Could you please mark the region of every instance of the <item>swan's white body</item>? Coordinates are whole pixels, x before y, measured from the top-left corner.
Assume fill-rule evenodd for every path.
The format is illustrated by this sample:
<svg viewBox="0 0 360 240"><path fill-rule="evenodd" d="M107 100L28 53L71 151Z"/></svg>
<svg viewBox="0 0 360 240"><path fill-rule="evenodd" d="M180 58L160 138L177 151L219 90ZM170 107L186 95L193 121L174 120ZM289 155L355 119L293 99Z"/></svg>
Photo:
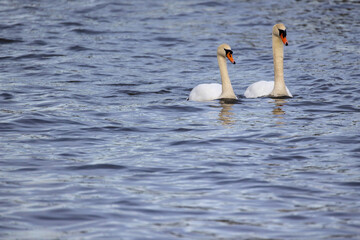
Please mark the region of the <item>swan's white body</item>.
<svg viewBox="0 0 360 240"><path fill-rule="evenodd" d="M220 70L221 79L223 84L214 83L208 84L200 84L193 88L189 95L188 100L195 101L208 101L225 98L233 99L237 99L232 87L230 79L228 75L228 72L226 64L226 56L234 65L235 63L232 57L232 53L231 48L228 44L221 44L217 50L217 58Z"/></svg>
<svg viewBox="0 0 360 240"><path fill-rule="evenodd" d="M273 60L274 62L274 81L260 81L253 84L248 87L243 95L247 98L270 97L293 97L288 88L286 87L284 79L283 64L284 55L283 50L283 44L288 45L286 38L286 29L283 24L279 23L279 24L274 25L272 35Z"/></svg>
<svg viewBox="0 0 360 240"><path fill-rule="evenodd" d="M250 85L246 90L244 94L246 98L253 98L266 97L270 96L274 88L274 81L259 81ZM285 85L286 92L288 97L293 97L291 93L287 87Z"/></svg>
<svg viewBox="0 0 360 240"><path fill-rule="evenodd" d="M189 100L196 101L208 101L212 100L217 99L219 98L222 92L222 85L217 83L211 83L209 84L200 84L193 88L189 96Z"/></svg>

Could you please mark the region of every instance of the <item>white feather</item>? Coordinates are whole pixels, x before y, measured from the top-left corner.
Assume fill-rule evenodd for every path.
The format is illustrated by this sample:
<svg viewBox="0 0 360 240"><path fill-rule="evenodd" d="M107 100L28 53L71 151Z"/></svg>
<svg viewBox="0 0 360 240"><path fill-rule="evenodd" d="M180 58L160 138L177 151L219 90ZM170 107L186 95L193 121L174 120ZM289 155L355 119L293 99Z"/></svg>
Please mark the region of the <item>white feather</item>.
<svg viewBox="0 0 360 240"><path fill-rule="evenodd" d="M222 92L222 85L217 83L211 83L209 84L200 84L193 88L189 95L189 100L194 101L210 101L219 98Z"/></svg>
<svg viewBox="0 0 360 240"><path fill-rule="evenodd" d="M270 95L274 87L274 81L259 81L250 85L246 90L244 94L245 97L247 98L251 98L266 97ZM288 88L286 86L286 90L289 96L289 97L293 97Z"/></svg>

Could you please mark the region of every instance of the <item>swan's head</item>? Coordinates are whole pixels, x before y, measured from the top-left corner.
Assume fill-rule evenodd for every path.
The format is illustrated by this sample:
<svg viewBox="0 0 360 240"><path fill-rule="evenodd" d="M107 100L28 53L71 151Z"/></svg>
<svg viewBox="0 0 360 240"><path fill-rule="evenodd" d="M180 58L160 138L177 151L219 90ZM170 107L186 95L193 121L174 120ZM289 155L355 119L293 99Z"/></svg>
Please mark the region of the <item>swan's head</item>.
<svg viewBox="0 0 360 240"><path fill-rule="evenodd" d="M227 44L222 44L218 47L217 51L217 55L225 58L228 58L231 63L235 64L236 62L234 60L232 55L233 53L230 46Z"/></svg>
<svg viewBox="0 0 360 240"><path fill-rule="evenodd" d="M274 36L281 38L282 41L287 47L288 43L288 42L286 38L286 28L284 24L280 23L279 23L275 25L274 24L272 32Z"/></svg>

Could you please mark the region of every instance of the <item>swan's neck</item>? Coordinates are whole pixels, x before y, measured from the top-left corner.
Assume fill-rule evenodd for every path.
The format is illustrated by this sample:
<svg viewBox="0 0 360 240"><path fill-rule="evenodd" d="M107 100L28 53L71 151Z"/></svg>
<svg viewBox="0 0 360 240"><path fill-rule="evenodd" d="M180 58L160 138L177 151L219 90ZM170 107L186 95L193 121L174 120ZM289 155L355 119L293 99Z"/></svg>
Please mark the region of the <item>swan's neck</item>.
<svg viewBox="0 0 360 240"><path fill-rule="evenodd" d="M275 97L289 96L288 95L284 79L283 62L284 57L283 48L283 44L280 38L273 35L272 36L273 60L274 62L274 88L270 95L270 96Z"/></svg>
<svg viewBox="0 0 360 240"><path fill-rule="evenodd" d="M237 98L233 90L230 79L228 75L228 72L225 58L220 56L217 56L218 64L219 64L220 72L222 83L222 93L218 99L225 98L237 99Z"/></svg>

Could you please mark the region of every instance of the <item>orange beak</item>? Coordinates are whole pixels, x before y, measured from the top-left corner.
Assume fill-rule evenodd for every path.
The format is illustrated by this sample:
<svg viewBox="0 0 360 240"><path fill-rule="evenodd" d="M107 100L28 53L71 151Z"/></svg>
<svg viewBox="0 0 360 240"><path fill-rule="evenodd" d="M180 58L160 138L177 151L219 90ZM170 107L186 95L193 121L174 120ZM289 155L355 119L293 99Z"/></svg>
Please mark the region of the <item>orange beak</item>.
<svg viewBox="0 0 360 240"><path fill-rule="evenodd" d="M233 58L232 54L229 52L226 54L227 59L228 58L231 63L235 64L236 63Z"/></svg>
<svg viewBox="0 0 360 240"><path fill-rule="evenodd" d="M281 35L280 33L280 36L282 40L282 41L284 44L284 45L288 46L288 42L285 36L284 38L282 33Z"/></svg>

